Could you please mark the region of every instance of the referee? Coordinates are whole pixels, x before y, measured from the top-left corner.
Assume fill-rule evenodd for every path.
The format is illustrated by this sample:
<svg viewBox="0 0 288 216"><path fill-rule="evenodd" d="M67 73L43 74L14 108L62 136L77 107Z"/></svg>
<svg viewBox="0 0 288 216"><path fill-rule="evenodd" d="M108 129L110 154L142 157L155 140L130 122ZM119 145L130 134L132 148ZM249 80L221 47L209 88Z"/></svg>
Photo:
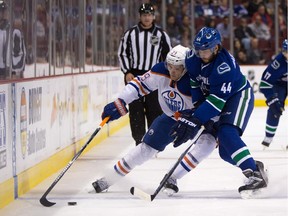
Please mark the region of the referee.
<svg viewBox="0 0 288 216"><path fill-rule="evenodd" d="M125 85L129 82L136 76L141 75L150 70L151 67L157 63L165 60L167 54L171 48L171 44L169 36L159 27L154 24L155 17L154 13L155 11L152 4L146 3L141 5L139 9L140 21L139 23L126 31L121 39L118 54L121 70L124 74ZM129 104L129 111L130 125L133 139L134 139L137 145L141 142L142 138L146 131L146 120L149 128L153 121L153 120L162 113L161 109L158 102L158 92L156 91Z"/></svg>

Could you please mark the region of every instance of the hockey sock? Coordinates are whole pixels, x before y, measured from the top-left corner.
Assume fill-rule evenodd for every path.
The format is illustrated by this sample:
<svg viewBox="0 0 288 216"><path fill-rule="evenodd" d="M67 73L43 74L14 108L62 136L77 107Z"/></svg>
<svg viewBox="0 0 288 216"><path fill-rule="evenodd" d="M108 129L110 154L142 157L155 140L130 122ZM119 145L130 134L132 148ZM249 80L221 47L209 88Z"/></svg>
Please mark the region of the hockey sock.
<svg viewBox="0 0 288 216"><path fill-rule="evenodd" d="M266 119L266 123L265 130L266 137L274 137L275 134L279 123L279 119L281 118L275 118L273 114L272 114L268 111Z"/></svg>
<svg viewBox="0 0 288 216"><path fill-rule="evenodd" d="M179 179L181 178L193 169L195 169L198 164L210 155L215 148L217 144L215 139L212 135L208 134L203 134L198 140L193 147L185 156L178 166L177 167L172 175L173 178Z"/></svg>
<svg viewBox="0 0 288 216"><path fill-rule="evenodd" d="M152 157L159 151L151 147L144 143L141 143L134 148L125 156L114 165L114 168L115 170L118 174L123 176L127 174L134 168L138 165L140 165L152 158Z"/></svg>
<svg viewBox="0 0 288 216"><path fill-rule="evenodd" d="M256 170L256 167L255 162L246 145L242 140L239 135L239 133L238 128L232 125L223 125L219 128L218 133L218 137L220 145L219 146L219 153L222 159L234 165L236 165L242 169L242 171L245 170L250 169L254 171Z"/></svg>

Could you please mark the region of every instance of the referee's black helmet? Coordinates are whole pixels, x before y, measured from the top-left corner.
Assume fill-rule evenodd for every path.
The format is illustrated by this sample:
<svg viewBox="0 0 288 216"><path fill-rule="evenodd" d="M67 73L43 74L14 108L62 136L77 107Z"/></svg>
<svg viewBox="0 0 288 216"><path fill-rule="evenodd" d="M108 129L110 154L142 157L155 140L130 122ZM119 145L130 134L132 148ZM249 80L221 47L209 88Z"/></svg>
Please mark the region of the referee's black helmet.
<svg viewBox="0 0 288 216"><path fill-rule="evenodd" d="M139 6L139 11L140 15L146 13L152 14L154 15L155 10L152 4L148 3L143 3L145 4L141 4L140 8Z"/></svg>
<svg viewBox="0 0 288 216"><path fill-rule="evenodd" d="M7 9L8 6L7 5L5 2L6 1L1 0L0 3L0 10L4 10Z"/></svg>

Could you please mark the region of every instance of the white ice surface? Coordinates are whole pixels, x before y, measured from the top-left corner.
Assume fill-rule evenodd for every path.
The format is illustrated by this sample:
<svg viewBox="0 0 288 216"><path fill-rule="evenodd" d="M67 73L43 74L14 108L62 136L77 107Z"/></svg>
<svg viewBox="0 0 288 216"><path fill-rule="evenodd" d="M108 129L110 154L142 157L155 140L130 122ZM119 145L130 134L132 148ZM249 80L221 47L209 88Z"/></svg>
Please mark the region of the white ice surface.
<svg viewBox="0 0 288 216"><path fill-rule="evenodd" d="M269 187L263 191L259 199L242 200L237 191L238 187L242 185L244 180L241 170L221 160L216 149L211 156L190 173L182 178L178 183L180 189L179 193L172 197L166 197L161 191L153 202L147 202L132 196L129 191L132 186L136 186L147 192L152 194L165 174L184 150L186 146L181 146L175 149L170 146L155 158L136 168L128 175L110 188L107 193L95 194L87 193L87 189L95 179L102 177L108 169L112 169L115 162L127 153L129 149L134 148L134 143L130 135L130 127L126 127L113 136L107 139L77 160L48 195L48 200L57 203L51 208L44 207L39 203L39 199L60 173L53 175L28 193L13 202L0 211L0 216L93 216L170 216L186 215L195 216L288 216L288 152L283 150L284 146L288 145L288 111L283 115L275 138L269 149L264 150L260 144L264 136L266 112L266 108L255 108L243 138L255 159L263 161L269 172ZM67 201L77 201L77 206L68 206Z"/></svg>

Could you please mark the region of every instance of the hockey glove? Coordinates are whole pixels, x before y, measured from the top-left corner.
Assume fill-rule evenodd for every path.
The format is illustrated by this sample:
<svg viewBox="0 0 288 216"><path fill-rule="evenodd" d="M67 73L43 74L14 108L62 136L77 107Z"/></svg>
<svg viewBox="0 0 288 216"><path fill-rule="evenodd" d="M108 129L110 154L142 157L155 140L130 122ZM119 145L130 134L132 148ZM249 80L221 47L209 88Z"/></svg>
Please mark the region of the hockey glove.
<svg viewBox="0 0 288 216"><path fill-rule="evenodd" d="M205 133L206 132L210 134L215 138L217 137L217 130L218 122L214 122L213 120L210 120L204 124L205 129Z"/></svg>
<svg viewBox="0 0 288 216"><path fill-rule="evenodd" d="M102 115L102 120L106 117L110 116L109 121L111 121L115 120L125 115L129 112L128 111L126 107L126 104L123 99L118 98L118 99L113 102L110 103L105 106Z"/></svg>
<svg viewBox="0 0 288 216"><path fill-rule="evenodd" d="M187 118L193 115L193 114L195 110L193 109L185 109L187 110L176 111L174 114L175 119L178 120L179 117L187 117Z"/></svg>
<svg viewBox="0 0 288 216"><path fill-rule="evenodd" d="M266 100L266 104L270 107L269 108L274 116L275 118L279 118L282 114L282 113L284 110L284 109L281 105L280 101L278 100L280 99L274 96Z"/></svg>
<svg viewBox="0 0 288 216"><path fill-rule="evenodd" d="M192 116L181 116L180 118L179 116L177 123L176 123L173 125L169 134L174 140L174 142L173 146L176 147L189 140L189 139L193 139L201 127L201 122L196 118Z"/></svg>

